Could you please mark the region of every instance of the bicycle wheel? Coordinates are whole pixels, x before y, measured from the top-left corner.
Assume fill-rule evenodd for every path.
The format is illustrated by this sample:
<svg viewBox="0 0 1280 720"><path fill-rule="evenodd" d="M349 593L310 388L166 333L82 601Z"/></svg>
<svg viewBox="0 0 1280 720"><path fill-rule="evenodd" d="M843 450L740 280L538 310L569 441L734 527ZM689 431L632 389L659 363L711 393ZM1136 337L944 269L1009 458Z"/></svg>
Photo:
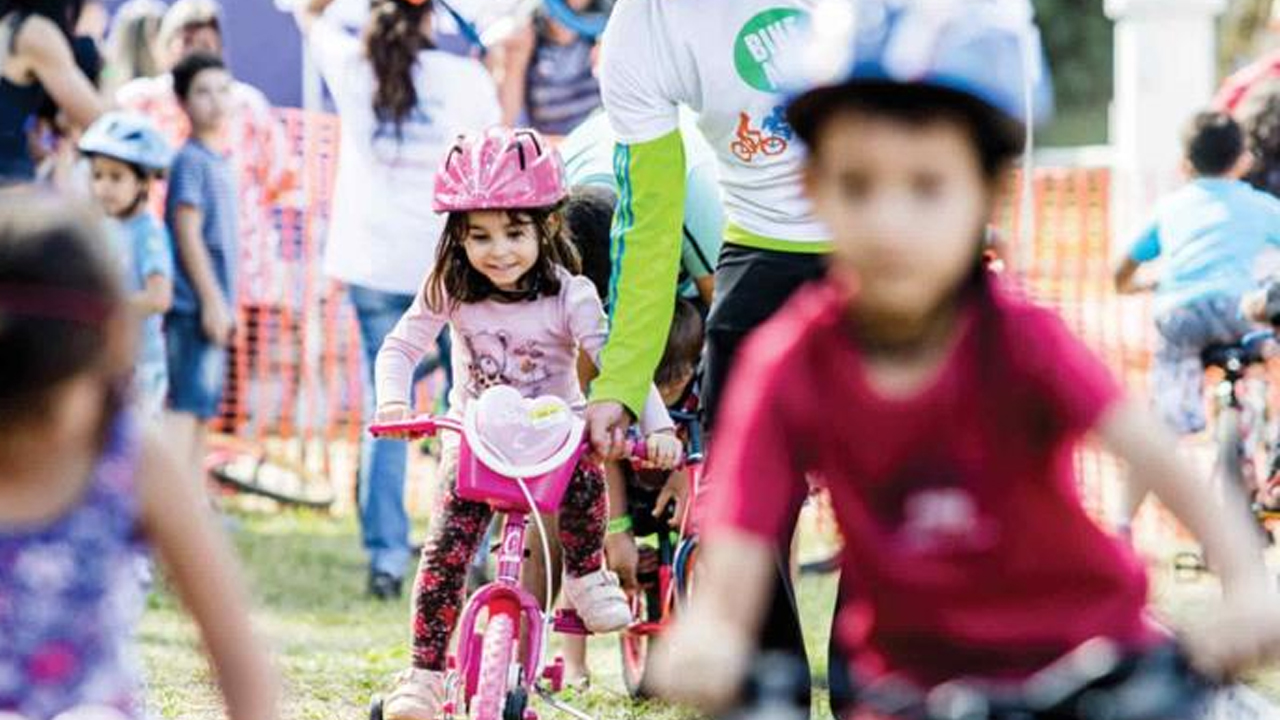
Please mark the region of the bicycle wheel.
<svg viewBox="0 0 1280 720"><path fill-rule="evenodd" d="M271 453L257 444L227 435L212 435L205 465L207 474L221 485L232 490L271 499L283 505L318 510L326 510L336 501L335 492L328 478L311 470L303 464Z"/></svg>
<svg viewBox="0 0 1280 720"><path fill-rule="evenodd" d="M760 144L761 151L768 156L772 156L780 154L786 151L788 144L783 138L775 136L768 136L763 139Z"/></svg>
<svg viewBox="0 0 1280 720"><path fill-rule="evenodd" d="M632 600L632 614L640 623L622 632L619 637L623 679L628 693L634 698L642 697L641 688L646 674L650 641L662 621L662 598L658 597L657 586L650 586L637 593Z"/></svg>
<svg viewBox="0 0 1280 720"><path fill-rule="evenodd" d="M470 720L501 720L506 700L508 675L515 646L515 620L510 614L500 613L491 617L485 628L480 661L479 674L475 696L471 699Z"/></svg>
<svg viewBox="0 0 1280 720"><path fill-rule="evenodd" d="M804 562L799 565L799 573L802 575L822 575L834 573L840 569L842 555L839 550L832 555L815 560Z"/></svg>
<svg viewBox="0 0 1280 720"><path fill-rule="evenodd" d="M730 147L732 153L744 162L751 162L756 153L755 146L743 141L734 141Z"/></svg>
<svg viewBox="0 0 1280 720"><path fill-rule="evenodd" d="M526 711L528 704L528 693L524 687L516 687L506 696L503 713L503 720L524 720Z"/></svg>
<svg viewBox="0 0 1280 720"><path fill-rule="evenodd" d="M698 540L696 536L690 536L681 542L676 552L673 570L677 602L682 604L686 602L692 593L695 579L695 563L698 552Z"/></svg>

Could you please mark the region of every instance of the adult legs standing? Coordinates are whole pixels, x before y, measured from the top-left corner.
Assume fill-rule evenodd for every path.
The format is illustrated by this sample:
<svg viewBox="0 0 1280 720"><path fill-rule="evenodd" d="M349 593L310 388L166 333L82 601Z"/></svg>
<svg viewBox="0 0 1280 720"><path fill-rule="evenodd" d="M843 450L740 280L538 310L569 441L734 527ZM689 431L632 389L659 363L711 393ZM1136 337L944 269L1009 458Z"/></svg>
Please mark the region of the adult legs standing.
<svg viewBox="0 0 1280 720"><path fill-rule="evenodd" d="M402 441L373 439L365 435L362 445L358 487L358 503L363 545L369 557L369 593L384 600L401 595L404 574L412 553L409 537L410 524L404 501L404 490L408 445ZM366 368L366 418L372 417L374 364L383 340L414 301L412 295L387 292L350 284L347 291L356 311ZM443 333L439 344L443 364L448 368L448 337Z"/></svg>
<svg viewBox="0 0 1280 720"><path fill-rule="evenodd" d="M705 422L714 444L714 426L739 346L749 334L772 316L803 284L821 277L824 267L823 257L819 255L787 253L727 245L722 250L716 273L716 294L707 322L707 338L702 371L703 402ZM777 539L776 582L759 641L762 650L779 652L791 656L808 671L808 663L790 571L790 547L804 495L792 499L792 520ZM802 700L808 712L807 692ZM770 478L759 478L759 482L768 482Z"/></svg>

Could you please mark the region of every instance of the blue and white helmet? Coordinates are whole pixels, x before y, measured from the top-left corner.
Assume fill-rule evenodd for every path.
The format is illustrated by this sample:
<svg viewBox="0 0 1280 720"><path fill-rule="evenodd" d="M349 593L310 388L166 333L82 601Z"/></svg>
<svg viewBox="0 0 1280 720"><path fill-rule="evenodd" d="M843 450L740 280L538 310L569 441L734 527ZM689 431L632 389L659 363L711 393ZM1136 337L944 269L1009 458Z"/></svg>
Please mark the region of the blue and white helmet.
<svg viewBox="0 0 1280 720"><path fill-rule="evenodd" d="M172 162L173 152L168 143L152 123L145 117L134 113L120 112L111 112L103 115L86 130L78 145L79 150L86 155L99 155L112 158L138 167L149 172L158 173L167 169Z"/></svg>
<svg viewBox="0 0 1280 720"><path fill-rule="evenodd" d="M978 100L1025 127L1043 122L1053 113L1051 82L1030 0L822 0L814 10L809 27L809 36L790 71L796 96L793 105L807 105L826 88L859 83L920 85L960 93Z"/></svg>

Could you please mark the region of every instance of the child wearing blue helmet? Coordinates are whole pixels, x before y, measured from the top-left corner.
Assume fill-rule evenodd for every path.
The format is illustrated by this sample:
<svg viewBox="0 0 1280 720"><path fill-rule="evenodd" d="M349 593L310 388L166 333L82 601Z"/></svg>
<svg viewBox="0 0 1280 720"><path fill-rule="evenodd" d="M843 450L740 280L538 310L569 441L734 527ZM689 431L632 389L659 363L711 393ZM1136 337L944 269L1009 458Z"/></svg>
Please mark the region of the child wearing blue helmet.
<svg viewBox="0 0 1280 720"><path fill-rule="evenodd" d="M806 191L834 240L826 278L803 291L749 340L729 390L713 456L697 591L658 655L651 681L661 695L714 709L731 701L748 667L772 572L771 548L790 496L812 476L824 478L845 543L837 640L847 655L861 706L855 716L940 717L937 687L1015 688L1069 654L1111 686L1128 687L1138 668L1166 667L1189 697L1194 687L1182 652L1146 619L1147 583L1142 565L1126 546L1100 529L1081 506L1072 460L1081 438L1090 433L1128 464L1140 482L1159 495L1216 557L1226 596L1203 640L1189 639L1190 656L1206 672L1228 672L1268 655L1280 645L1280 618L1241 506L1221 507L1170 450L1176 442L1141 404L1128 400L1106 367L1054 315L1007 290L984 268L983 239L1008 169L1025 144L1028 127L1049 113L1049 90L1030 4L1019 0L838 1L815 8L807 72L822 73L788 106L788 121L810 150L804 175ZM1087 702L1059 709L1059 717L1088 717ZM1054 688L1026 702L1073 701Z"/></svg>
<svg viewBox="0 0 1280 720"><path fill-rule="evenodd" d="M103 116L86 131L79 144L79 150L91 160L92 191L101 209L111 218L115 235L121 242L132 303L142 323L135 377L136 399L145 417L158 422L162 413L168 385L167 365L162 320L171 305L174 270L172 244L168 231L148 209L148 198L152 182L169 167L173 153L157 129L142 115L113 111Z"/></svg>

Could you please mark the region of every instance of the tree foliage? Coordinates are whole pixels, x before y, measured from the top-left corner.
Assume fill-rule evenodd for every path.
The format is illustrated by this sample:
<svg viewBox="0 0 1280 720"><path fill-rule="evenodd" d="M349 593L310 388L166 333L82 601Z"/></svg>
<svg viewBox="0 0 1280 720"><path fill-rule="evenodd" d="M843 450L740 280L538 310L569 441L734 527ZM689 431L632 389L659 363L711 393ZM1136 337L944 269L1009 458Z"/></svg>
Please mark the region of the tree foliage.
<svg viewBox="0 0 1280 720"><path fill-rule="evenodd" d="M1045 135L1046 143L1055 145L1101 143L1107 140L1107 114L1113 91L1113 25L1103 11L1102 0L1035 0L1037 19L1054 81L1058 117Z"/></svg>

